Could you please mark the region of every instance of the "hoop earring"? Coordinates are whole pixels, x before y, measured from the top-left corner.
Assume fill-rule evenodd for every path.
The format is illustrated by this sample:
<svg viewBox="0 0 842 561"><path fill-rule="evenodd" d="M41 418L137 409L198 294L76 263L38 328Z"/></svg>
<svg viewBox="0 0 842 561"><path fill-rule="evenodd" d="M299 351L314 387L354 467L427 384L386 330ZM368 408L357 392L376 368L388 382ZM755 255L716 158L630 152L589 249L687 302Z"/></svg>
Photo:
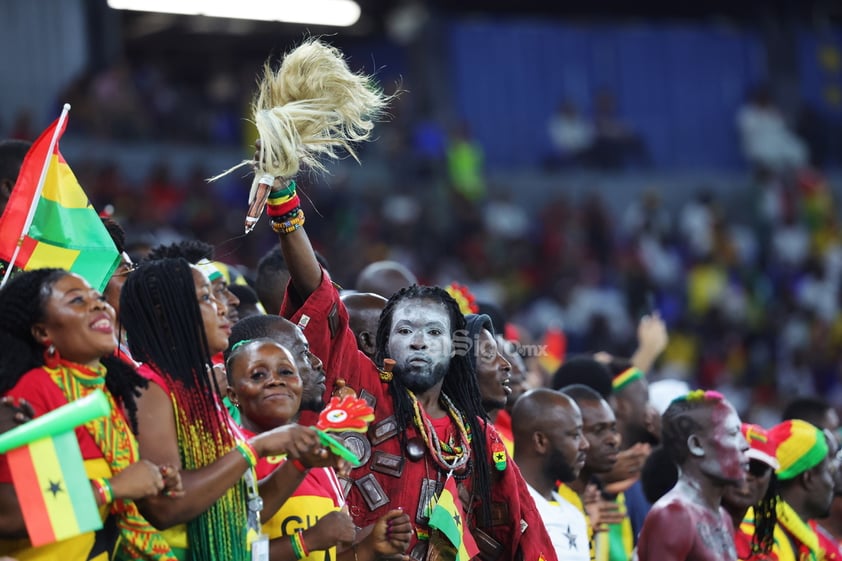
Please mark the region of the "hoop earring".
<svg viewBox="0 0 842 561"><path fill-rule="evenodd" d="M54 368L58 367L61 358L59 353L55 346L51 342L44 351L43 357L45 366L49 368Z"/></svg>

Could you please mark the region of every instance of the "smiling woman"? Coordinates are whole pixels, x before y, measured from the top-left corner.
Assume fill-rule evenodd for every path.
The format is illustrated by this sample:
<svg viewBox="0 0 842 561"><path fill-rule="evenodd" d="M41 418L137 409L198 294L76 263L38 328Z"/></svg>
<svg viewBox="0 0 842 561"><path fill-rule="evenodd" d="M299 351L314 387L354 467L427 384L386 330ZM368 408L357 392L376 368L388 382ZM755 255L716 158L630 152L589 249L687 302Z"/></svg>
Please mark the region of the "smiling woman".
<svg viewBox="0 0 842 561"><path fill-rule="evenodd" d="M225 306L214 296L209 279L201 270L182 259L167 259L145 262L126 280L121 297L121 314L133 358L144 363L139 371L152 382L138 399L138 438L141 452L162 463L172 463L184 469L184 496L177 502L162 496L146 503L144 512L158 528L165 529L164 536L180 559L246 559L250 557L247 535L249 530L259 530L260 499L272 513L290 495L301 479L301 474L285 473L283 478L269 477L259 483L260 497L252 495L253 469L259 458L285 454L311 465L330 461L313 430L291 424L246 439L230 419L221 405L221 396L210 367L212 355L227 348L230 327Z"/></svg>
<svg viewBox="0 0 842 561"><path fill-rule="evenodd" d="M123 411L133 420L135 411L134 394L146 383L129 366L113 356L116 346L113 308L82 277L57 269L43 269L17 274L0 293L0 314L4 319L0 333L0 347L5 351L0 366L0 393L15 400L25 400L31 404L34 416L39 416L99 389L104 390L112 406L110 415L77 428L75 432L103 518L113 516L121 532L123 554L130 557L148 559L172 559L166 542L140 515L134 501L163 493L178 492L181 486L179 472L171 466L140 460L137 444ZM26 539L0 540L0 553L34 559L55 558L60 555L75 559L107 559L114 550L116 537L111 531L102 530L33 549ZM25 536L18 500L32 501L33 497L16 497L5 457L0 455L0 528L4 539Z"/></svg>

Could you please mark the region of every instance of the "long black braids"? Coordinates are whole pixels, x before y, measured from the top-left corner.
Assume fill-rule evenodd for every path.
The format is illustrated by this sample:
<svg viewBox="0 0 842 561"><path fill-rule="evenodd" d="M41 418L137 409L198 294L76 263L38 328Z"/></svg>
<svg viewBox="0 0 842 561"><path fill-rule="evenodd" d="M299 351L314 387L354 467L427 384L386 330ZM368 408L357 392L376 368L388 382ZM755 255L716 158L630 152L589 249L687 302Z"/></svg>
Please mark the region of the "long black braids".
<svg viewBox="0 0 842 561"><path fill-rule="evenodd" d="M487 441L488 417L483 407L478 383L473 373L466 353L454 353L450 360L448 371L443 381L442 392L450 398L457 410L463 414L467 427L472 435L471 441L472 503L479 499L482 511L482 520L491 521L490 500L492 483ZM454 299L443 288L414 285L399 290L390 298L381 313L376 336L375 363L382 368L384 359L388 357L388 345L394 309L398 303L408 300L429 300L443 304L450 319L451 336L466 329L465 319ZM411 400L399 377L395 375L389 385L395 408L395 414L401 446L406 447L406 428L413 423L414 412Z"/></svg>
<svg viewBox="0 0 842 561"><path fill-rule="evenodd" d="M0 347L4 350L0 362L0 394L4 394L15 386L22 376L30 370L44 365L44 347L36 341L31 332L32 326L44 320L44 310L54 284L69 273L65 270L56 268L43 268L16 274L0 292L0 317L4 318L0 332ZM106 368L106 386L110 393L124 408L132 425L136 428L136 398L140 388L145 388L147 383L132 367L115 356L101 357L101 362Z"/></svg>
<svg viewBox="0 0 842 561"><path fill-rule="evenodd" d="M774 544L774 529L777 523L777 505L779 494L779 489L777 477L772 469L770 480L765 495L757 504L753 505L755 527L751 545L752 553L768 554L772 552Z"/></svg>
<svg viewBox="0 0 842 561"><path fill-rule="evenodd" d="M184 258L146 261L129 275L121 293L121 315L133 359L149 364L166 381L173 404L179 451L184 469L195 470L212 464L231 450L236 443L222 407L217 406L218 386L211 370L211 354L198 301L192 267ZM203 555L213 559L246 559L243 544L246 537L246 489L242 479L217 500L202 514L186 524L191 556Z"/></svg>

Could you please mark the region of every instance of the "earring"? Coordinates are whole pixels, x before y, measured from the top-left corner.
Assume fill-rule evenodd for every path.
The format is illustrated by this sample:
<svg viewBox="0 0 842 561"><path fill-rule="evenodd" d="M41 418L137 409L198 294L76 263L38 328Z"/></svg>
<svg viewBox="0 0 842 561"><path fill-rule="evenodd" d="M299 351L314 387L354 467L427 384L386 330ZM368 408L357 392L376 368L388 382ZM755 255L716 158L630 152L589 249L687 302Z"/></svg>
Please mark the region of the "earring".
<svg viewBox="0 0 842 561"><path fill-rule="evenodd" d="M51 342L45 350L43 357L45 366L49 368L55 368L59 366L60 356L55 346Z"/></svg>

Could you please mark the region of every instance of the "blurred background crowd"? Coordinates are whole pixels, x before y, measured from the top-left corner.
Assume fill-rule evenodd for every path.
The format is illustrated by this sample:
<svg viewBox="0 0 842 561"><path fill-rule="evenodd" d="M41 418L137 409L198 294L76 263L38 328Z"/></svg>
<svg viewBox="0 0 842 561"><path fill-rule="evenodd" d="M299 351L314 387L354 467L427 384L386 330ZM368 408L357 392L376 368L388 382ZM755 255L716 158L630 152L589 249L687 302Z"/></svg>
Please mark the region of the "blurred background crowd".
<svg viewBox="0 0 842 561"><path fill-rule="evenodd" d="M601 350L630 355L638 319L657 311L668 325L669 345L652 373L723 391L751 421L795 395L821 394L842 408L842 229L839 200L842 183L842 8L832 1L706 2L692 8L661 2L590 2L588 6L547 8L543 2L485 2L361 1L361 21L347 29L113 11L103 0L0 0L3 87L0 93L0 137L33 140L67 102L73 105L61 149L97 209L118 219L136 256L156 244L192 237L214 244L218 260L234 264L250 279L259 259L278 242L263 222L245 243L241 234L250 177L233 175L209 184L205 179L251 156L255 132L246 120L255 82L266 57L279 57L306 34L322 35L345 53L352 68L377 74L385 91L399 94L372 144L361 147L359 164L348 158L323 175L304 173L298 182L308 208L307 230L338 283L350 287L363 266L380 258L403 262L425 283L463 283L481 300L494 303L539 342L549 328L563 330L568 354Z"/></svg>

